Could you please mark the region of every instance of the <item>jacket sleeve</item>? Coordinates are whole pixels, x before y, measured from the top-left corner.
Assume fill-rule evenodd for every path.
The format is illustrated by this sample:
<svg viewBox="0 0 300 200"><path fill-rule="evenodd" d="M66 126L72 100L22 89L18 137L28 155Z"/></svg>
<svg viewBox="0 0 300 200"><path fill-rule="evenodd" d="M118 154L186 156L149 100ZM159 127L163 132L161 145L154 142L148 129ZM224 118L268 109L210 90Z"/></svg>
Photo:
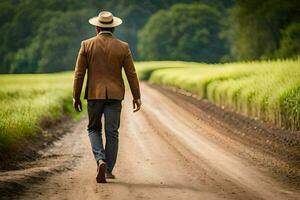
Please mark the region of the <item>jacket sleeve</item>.
<svg viewBox="0 0 300 200"><path fill-rule="evenodd" d="M127 43L126 47L126 51L124 60L123 65L127 79L128 80L132 95L134 99L139 99L141 95L140 94L140 90L139 83L137 75L133 61L132 55L129 47Z"/></svg>
<svg viewBox="0 0 300 200"><path fill-rule="evenodd" d="M75 100L79 100L80 99L83 83L86 72L87 66L87 58L84 46L84 42L81 42L81 46L79 51L75 67L75 71L73 87L73 97Z"/></svg>

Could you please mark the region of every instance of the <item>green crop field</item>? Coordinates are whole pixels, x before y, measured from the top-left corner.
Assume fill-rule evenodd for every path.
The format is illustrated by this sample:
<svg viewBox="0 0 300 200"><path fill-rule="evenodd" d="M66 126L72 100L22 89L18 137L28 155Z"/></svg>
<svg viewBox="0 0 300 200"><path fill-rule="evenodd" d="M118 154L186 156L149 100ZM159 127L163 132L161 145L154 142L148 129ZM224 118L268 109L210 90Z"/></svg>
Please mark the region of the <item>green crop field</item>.
<svg viewBox="0 0 300 200"><path fill-rule="evenodd" d="M220 64L212 65L190 62L168 61L146 62L139 62L136 64L140 79L147 80L153 83L177 87L193 93L202 98L207 99L219 105L251 117L274 123L279 126L294 130L300 130L300 60L294 60L283 61L238 63ZM16 141L27 136L34 136L41 128L41 123L44 121L57 119L66 114L70 115L73 117L79 116L72 111L72 94L73 72L63 72L65 73L41 74L11 75L0 75L0 149L8 147Z"/></svg>
<svg viewBox="0 0 300 200"><path fill-rule="evenodd" d="M54 74L43 74L35 75L31 74L23 75L1 75L0 78L0 135L0 149L8 147L16 141L27 136L31 136L35 134L39 131L41 123L45 120L52 120L60 117L66 113L71 114L72 98L72 88L73 78L72 73L56 73Z"/></svg>
<svg viewBox="0 0 300 200"><path fill-rule="evenodd" d="M300 59L297 60L271 61L240 63L217 64L213 65L185 62L143 62L137 63L137 67L140 78L158 84L176 87L190 92L195 94L201 98L209 100L219 105L235 111L242 114L265 121L274 123L278 126L293 130L300 130Z"/></svg>

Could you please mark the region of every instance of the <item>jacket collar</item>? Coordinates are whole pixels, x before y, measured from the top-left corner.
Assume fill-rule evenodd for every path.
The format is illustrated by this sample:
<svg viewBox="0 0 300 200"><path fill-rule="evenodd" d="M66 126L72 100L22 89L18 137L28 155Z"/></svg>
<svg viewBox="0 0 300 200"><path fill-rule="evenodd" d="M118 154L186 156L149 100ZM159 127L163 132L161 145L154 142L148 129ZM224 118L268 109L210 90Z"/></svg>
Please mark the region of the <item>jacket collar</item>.
<svg viewBox="0 0 300 200"><path fill-rule="evenodd" d="M108 31L101 31L97 34L101 35L106 34L104 35L110 34L108 35L112 35L112 32Z"/></svg>

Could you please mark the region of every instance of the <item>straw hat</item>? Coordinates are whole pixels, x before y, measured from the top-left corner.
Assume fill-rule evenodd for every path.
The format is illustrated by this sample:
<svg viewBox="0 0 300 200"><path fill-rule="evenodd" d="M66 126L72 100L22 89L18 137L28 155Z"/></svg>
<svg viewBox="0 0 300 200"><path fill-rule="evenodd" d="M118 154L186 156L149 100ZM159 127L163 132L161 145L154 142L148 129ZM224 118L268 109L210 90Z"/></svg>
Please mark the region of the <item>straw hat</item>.
<svg viewBox="0 0 300 200"><path fill-rule="evenodd" d="M122 20L120 18L116 17L114 17L112 13L107 11L103 11L99 13L99 15L89 19L89 23L95 26L97 26L107 28L119 26L121 23L122 25Z"/></svg>

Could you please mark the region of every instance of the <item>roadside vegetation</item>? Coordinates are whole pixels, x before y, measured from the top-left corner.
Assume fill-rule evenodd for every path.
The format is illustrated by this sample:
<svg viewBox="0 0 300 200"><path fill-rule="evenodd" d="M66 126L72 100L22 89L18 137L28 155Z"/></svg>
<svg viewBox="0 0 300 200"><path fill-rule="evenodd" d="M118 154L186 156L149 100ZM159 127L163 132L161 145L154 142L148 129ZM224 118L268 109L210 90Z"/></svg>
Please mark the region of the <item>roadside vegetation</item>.
<svg viewBox="0 0 300 200"><path fill-rule="evenodd" d="M194 94L203 99L208 99L208 100L226 108L250 117L259 119L266 122L270 122L278 126L293 130L300 130L300 59L293 60L250 62L219 64L207 64L183 62L142 62L137 64L140 79L148 80L152 83L174 87L185 90Z"/></svg>
<svg viewBox="0 0 300 200"><path fill-rule="evenodd" d="M95 36L95 29L88 22L89 18L98 14L100 10L108 10L123 19L124 23L116 29L115 36L129 43L134 58L141 61L158 60L174 60L216 63L271 59L295 58L300 55L300 44L299 1L291 0L267 0L263 1L255 0L248 1L240 0L171 0L160 1L152 0L147 1L93 0L28 0L24 1L18 0L0 0L0 7L0 73L42 73L72 70L80 45L80 41Z"/></svg>
<svg viewBox="0 0 300 200"><path fill-rule="evenodd" d="M192 93L203 99L206 99L219 105L244 115L277 125L292 130L300 130L300 60L294 60L249 62L218 64L206 64L193 62L169 61L138 62L136 65L140 80L147 80L153 83L179 88ZM81 117L72 111L72 73L68 72L48 74L4 75L0 75L0 149L8 148L17 141L23 138L34 136L43 129L42 124L60 118L64 115L68 115L75 119Z"/></svg>
<svg viewBox="0 0 300 200"><path fill-rule="evenodd" d="M68 72L69 73L42 74L34 75L30 74L24 75L1 75L0 78L0 127L0 149L7 148L20 139L30 136L34 136L41 128L41 124L61 117L66 114L73 115L75 118L79 115L75 115L74 112L70 112L72 108L72 74Z"/></svg>

